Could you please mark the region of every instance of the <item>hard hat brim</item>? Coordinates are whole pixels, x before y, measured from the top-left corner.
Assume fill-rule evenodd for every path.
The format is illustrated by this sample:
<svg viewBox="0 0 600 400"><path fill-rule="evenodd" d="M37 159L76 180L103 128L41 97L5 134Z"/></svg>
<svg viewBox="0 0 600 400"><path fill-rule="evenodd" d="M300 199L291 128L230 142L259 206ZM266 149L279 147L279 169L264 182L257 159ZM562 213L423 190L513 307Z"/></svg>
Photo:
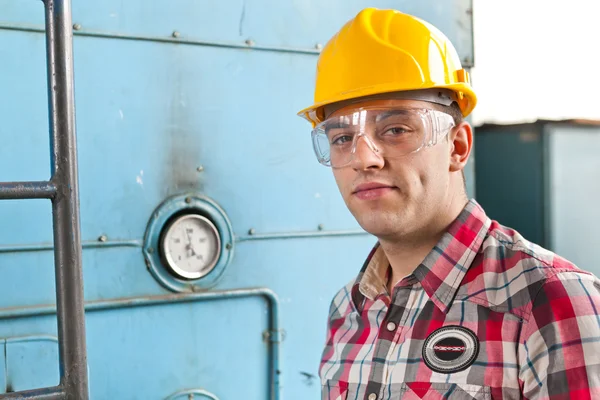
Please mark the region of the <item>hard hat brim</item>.
<svg viewBox="0 0 600 400"><path fill-rule="evenodd" d="M311 122L313 127L324 120L324 107L336 103L348 100L365 98L374 95L383 95L387 93L406 92L427 89L433 90L438 89L449 89L456 93L457 101L463 116L467 117L476 106L477 100L475 93L468 84L460 82L446 85L437 85L420 88L398 88L397 86L388 84L362 88L345 93L332 99L314 104L298 112L297 115Z"/></svg>

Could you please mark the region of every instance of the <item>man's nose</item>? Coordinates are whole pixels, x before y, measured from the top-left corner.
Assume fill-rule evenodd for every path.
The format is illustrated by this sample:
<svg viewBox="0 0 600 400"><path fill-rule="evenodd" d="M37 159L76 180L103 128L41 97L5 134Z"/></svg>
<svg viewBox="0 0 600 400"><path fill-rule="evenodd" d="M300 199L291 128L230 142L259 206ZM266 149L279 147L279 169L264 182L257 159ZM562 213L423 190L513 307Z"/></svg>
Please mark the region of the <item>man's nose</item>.
<svg viewBox="0 0 600 400"><path fill-rule="evenodd" d="M381 169L385 163L380 149L367 135L361 134L356 137L356 143L355 141L352 157L352 167L356 170Z"/></svg>

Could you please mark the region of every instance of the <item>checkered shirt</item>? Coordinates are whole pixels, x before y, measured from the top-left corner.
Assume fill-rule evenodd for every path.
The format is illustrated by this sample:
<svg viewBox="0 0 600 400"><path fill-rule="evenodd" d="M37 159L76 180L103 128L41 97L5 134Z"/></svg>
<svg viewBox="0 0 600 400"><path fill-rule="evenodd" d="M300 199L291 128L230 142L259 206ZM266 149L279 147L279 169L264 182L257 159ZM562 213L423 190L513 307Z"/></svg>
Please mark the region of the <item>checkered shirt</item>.
<svg viewBox="0 0 600 400"><path fill-rule="evenodd" d="M526 240L517 232L489 219L477 203L472 199L439 242L416 269L394 287L391 296L385 287L390 265L380 246L375 245L357 278L337 293L331 303L326 342L319 371L322 387L322 399L334 400L461 399L600 399L600 280L561 257Z"/></svg>

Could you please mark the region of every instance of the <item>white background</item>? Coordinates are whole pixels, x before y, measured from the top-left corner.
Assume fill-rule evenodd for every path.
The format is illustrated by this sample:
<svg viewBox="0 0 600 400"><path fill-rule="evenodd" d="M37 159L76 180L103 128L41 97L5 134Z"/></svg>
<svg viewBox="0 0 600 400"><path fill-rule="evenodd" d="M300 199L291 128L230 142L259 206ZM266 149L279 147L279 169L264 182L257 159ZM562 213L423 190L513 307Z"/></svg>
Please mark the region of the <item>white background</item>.
<svg viewBox="0 0 600 400"><path fill-rule="evenodd" d="M474 126L486 122L510 123L535 120L539 118L550 119L581 118L600 119L600 0L594 0L501 0L473 0L475 66L472 70L472 80L479 102L472 115Z"/></svg>

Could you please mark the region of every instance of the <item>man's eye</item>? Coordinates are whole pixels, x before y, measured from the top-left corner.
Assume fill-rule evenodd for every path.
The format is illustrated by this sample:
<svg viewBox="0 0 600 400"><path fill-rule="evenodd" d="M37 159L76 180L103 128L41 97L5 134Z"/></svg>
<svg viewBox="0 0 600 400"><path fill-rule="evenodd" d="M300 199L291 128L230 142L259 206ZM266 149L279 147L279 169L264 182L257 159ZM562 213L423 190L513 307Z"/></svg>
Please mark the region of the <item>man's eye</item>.
<svg viewBox="0 0 600 400"><path fill-rule="evenodd" d="M331 143L333 145L341 145L352 141L352 137L348 135L343 135L341 136L335 137Z"/></svg>

